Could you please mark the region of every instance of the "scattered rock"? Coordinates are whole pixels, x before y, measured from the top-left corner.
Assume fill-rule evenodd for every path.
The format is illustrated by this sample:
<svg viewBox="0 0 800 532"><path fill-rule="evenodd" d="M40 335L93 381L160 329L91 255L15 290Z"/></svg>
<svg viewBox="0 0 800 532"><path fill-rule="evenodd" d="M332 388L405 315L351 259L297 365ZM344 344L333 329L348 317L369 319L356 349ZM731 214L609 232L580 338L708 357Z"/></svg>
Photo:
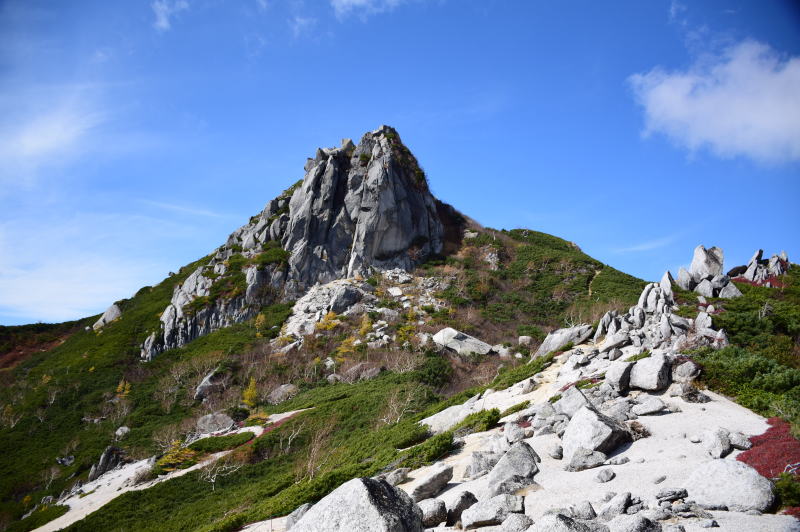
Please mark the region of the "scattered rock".
<svg viewBox="0 0 800 532"><path fill-rule="evenodd" d="M463 529L468 530L491 525L499 525L512 513L523 513L523 497L514 495L501 494L477 503L464 510L461 516L461 521Z"/></svg>
<svg viewBox="0 0 800 532"><path fill-rule="evenodd" d="M670 373L669 363L663 354L658 353L636 361L630 375L630 387L650 391L658 391L666 388L669 384Z"/></svg>
<svg viewBox="0 0 800 532"><path fill-rule="evenodd" d="M434 342L439 345L451 349L462 356L467 356L475 354L482 355L488 354L493 349L490 345L464 333L448 327L443 329L436 333L433 337Z"/></svg>
<svg viewBox="0 0 800 532"><path fill-rule="evenodd" d="M434 527L447 521L447 511L444 501L437 499L425 499L417 503L423 514L422 520L425 527Z"/></svg>
<svg viewBox="0 0 800 532"><path fill-rule="evenodd" d="M474 494L468 491L463 491L453 500L447 503L447 522L448 526L452 526L460 520L463 512L478 502Z"/></svg>
<svg viewBox="0 0 800 532"><path fill-rule="evenodd" d="M595 481L601 483L605 483L611 481L616 476L614 472L610 469L601 469L595 477Z"/></svg>
<svg viewBox="0 0 800 532"><path fill-rule="evenodd" d="M631 411L637 415L652 415L663 411L666 407L663 401L656 397L648 397L645 401L632 407Z"/></svg>
<svg viewBox="0 0 800 532"><path fill-rule="evenodd" d="M708 453L714 458L722 458L726 456L732 451L732 447L729 437L729 431L723 428L716 428L718 429L704 431L701 436L701 443Z"/></svg>
<svg viewBox="0 0 800 532"><path fill-rule="evenodd" d="M574 327L559 329L548 334L544 341L534 354L534 358L545 355L551 351L555 351L563 347L569 343L576 345L581 344L591 336L593 329L592 325L583 324Z"/></svg>
<svg viewBox="0 0 800 532"><path fill-rule="evenodd" d="M391 486L396 486L405 482L409 479L408 474L410 472L410 468L398 468L385 475L384 478Z"/></svg>
<svg viewBox="0 0 800 532"><path fill-rule="evenodd" d="M571 471L575 472L598 467L605 464L607 456L603 453L598 451L592 451L578 446L573 452L569 462L565 468L566 471Z"/></svg>
<svg viewBox="0 0 800 532"><path fill-rule="evenodd" d="M234 425L233 419L223 412L217 412L215 413L205 415L198 419L196 425L199 432L203 434L215 433L229 429Z"/></svg>
<svg viewBox="0 0 800 532"><path fill-rule="evenodd" d="M557 413L565 415L570 418L582 407L591 404L585 396L576 386L571 386L562 393L560 399L552 405Z"/></svg>
<svg viewBox="0 0 800 532"><path fill-rule="evenodd" d="M630 374L634 364L629 362L621 361L618 360L611 363L606 371L605 378L605 382L611 386L617 393L624 393L628 390L629 384Z"/></svg>
<svg viewBox="0 0 800 532"><path fill-rule="evenodd" d="M590 406L585 406L576 412L567 426L562 438L562 444L565 458L571 459L573 454L578 447L593 451L599 451L603 453L608 453L624 442L631 441L631 436L628 430L622 423L602 414Z"/></svg>
<svg viewBox="0 0 800 532"><path fill-rule="evenodd" d="M539 470L537 464L541 459L531 447L524 440L513 444L506 454L502 457L487 476L489 493L493 495L512 493L523 487L531 484L535 475Z"/></svg>
<svg viewBox="0 0 800 532"><path fill-rule="evenodd" d="M554 443L548 448L547 452L550 457L559 460L563 459L563 449L561 445Z"/></svg>
<svg viewBox="0 0 800 532"><path fill-rule="evenodd" d="M412 491L411 496L414 501L418 501L434 497L439 494L442 490L452 478L453 474L453 466L439 463L428 472L420 481Z"/></svg>
<svg viewBox="0 0 800 532"><path fill-rule="evenodd" d="M119 465L125 462L125 455L123 450L114 446L110 446L105 449L97 463L92 465L86 482L91 482L95 480L105 473L115 468Z"/></svg>
<svg viewBox="0 0 800 532"><path fill-rule="evenodd" d="M130 428L126 426L120 426L115 432L115 438L116 440L120 440L126 437L130 432Z"/></svg>
<svg viewBox="0 0 800 532"><path fill-rule="evenodd" d="M529 528L527 532L592 532L588 526L562 514L549 514L541 517Z"/></svg>
<svg viewBox="0 0 800 532"><path fill-rule="evenodd" d="M532 519L524 514L518 513L512 513L503 521L499 532L526 532L534 522Z"/></svg>

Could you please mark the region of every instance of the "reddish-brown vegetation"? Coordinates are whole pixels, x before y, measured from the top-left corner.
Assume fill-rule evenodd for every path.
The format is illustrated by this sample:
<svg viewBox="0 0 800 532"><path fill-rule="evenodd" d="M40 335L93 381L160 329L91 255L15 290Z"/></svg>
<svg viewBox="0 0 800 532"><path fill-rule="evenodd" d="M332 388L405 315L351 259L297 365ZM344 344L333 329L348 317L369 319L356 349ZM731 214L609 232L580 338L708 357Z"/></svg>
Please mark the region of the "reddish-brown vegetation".
<svg viewBox="0 0 800 532"><path fill-rule="evenodd" d="M751 449L740 454L736 459L753 467L762 475L768 478L774 478L785 471L787 466L800 463L800 442L792 436L790 424L777 417L768 419L770 427L764 434L750 438L753 445Z"/></svg>

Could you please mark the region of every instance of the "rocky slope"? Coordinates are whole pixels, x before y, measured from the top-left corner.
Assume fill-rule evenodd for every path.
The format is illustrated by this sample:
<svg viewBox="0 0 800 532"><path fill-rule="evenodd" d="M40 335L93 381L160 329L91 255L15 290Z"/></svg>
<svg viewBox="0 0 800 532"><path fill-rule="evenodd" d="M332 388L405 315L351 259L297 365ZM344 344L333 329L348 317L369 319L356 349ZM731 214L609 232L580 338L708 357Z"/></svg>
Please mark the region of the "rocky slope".
<svg viewBox="0 0 800 532"><path fill-rule="evenodd" d="M388 126L365 134L356 146L347 138L339 148L318 149L314 158L307 161L303 180L266 205L264 210L229 236L226 243L213 253L208 263L196 269L174 292L171 303L161 314L161 329L152 333L142 345L141 357L148 361L160 352L181 346L212 331L253 318L262 306L275 301L296 299L316 283L325 283L341 278L367 277L374 271L399 268L409 270L429 257L442 252L445 236L443 217L456 218L454 211L434 198L429 191L425 175L413 155L402 143L396 131Z"/></svg>
<svg viewBox="0 0 800 532"><path fill-rule="evenodd" d="M281 530L419 530L439 526L492 530L689 530L713 523L730 530L793 530L796 523L787 516L766 514L790 503L798 478L778 478L785 465L800 461L800 442L781 441L774 456L762 451L757 474L736 460L749 442L774 441L763 416L780 416L800 427L800 370L795 368L800 330L800 270L783 253L765 261L759 251L748 264L723 274L723 250L698 246L689 269L648 284L590 258L576 244L534 231L485 229L432 198L420 167L393 129L384 126L353 143L319 151L306 163L306 177L271 202L210 255L98 315L72 324L57 346L37 352L0 377L0 529L29 530L50 521L44 529L184 531Z"/></svg>

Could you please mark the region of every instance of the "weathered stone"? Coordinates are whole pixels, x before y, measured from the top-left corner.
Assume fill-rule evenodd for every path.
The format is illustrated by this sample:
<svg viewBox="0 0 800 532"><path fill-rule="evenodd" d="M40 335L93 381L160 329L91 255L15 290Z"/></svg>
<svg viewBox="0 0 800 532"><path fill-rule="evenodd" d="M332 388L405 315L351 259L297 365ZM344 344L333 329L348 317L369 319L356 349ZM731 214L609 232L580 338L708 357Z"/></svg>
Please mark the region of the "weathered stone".
<svg viewBox="0 0 800 532"><path fill-rule="evenodd" d="M130 432L130 428L126 426L120 426L115 432L115 439L120 440L126 437Z"/></svg>
<svg viewBox="0 0 800 532"><path fill-rule="evenodd" d="M712 324L712 320L710 316L705 312L699 312L695 320L695 329L702 329L711 328Z"/></svg>
<svg viewBox="0 0 800 532"><path fill-rule="evenodd" d="M704 279L698 283L698 285L694 288L694 292L708 298L714 297L714 292L712 284L709 280Z"/></svg>
<svg viewBox="0 0 800 532"><path fill-rule="evenodd" d="M276 405L291 398L299 392L299 389L294 384L283 384L274 389L267 397L267 401L271 404Z"/></svg>
<svg viewBox="0 0 800 532"><path fill-rule="evenodd" d="M553 404L553 406L556 412L571 418L579 409L586 405L591 404L585 396L576 386L571 386L562 393L560 399Z"/></svg>
<svg viewBox="0 0 800 532"><path fill-rule="evenodd" d="M535 522L532 519L524 514L518 513L512 513L503 521L499 532L526 532L530 526Z"/></svg>
<svg viewBox="0 0 800 532"><path fill-rule="evenodd" d="M548 448L547 453L551 458L559 460L563 459L563 449L561 445L554 443Z"/></svg>
<svg viewBox="0 0 800 532"><path fill-rule="evenodd" d="M125 462L125 454L123 450L114 446L108 446L101 455L99 461L91 466L87 481L88 482L92 482L107 472L115 468L119 465Z"/></svg>
<svg viewBox="0 0 800 532"><path fill-rule="evenodd" d="M384 479L391 485L396 486L405 482L408 480L408 473L410 472L410 468L404 468L406 467L396 469L385 475Z"/></svg>
<svg viewBox="0 0 800 532"><path fill-rule="evenodd" d="M648 397L645 401L632 407L632 412L637 415L650 415L658 413L664 410L666 406L663 401L656 397Z"/></svg>
<svg viewBox="0 0 800 532"><path fill-rule="evenodd" d="M652 521L641 515L618 515L606 524L611 532L661 532L662 529L660 525Z"/></svg>
<svg viewBox="0 0 800 532"><path fill-rule="evenodd" d="M561 514L549 514L543 516L535 521L534 525L529 528L527 532L593 532L587 525Z"/></svg>
<svg viewBox="0 0 800 532"><path fill-rule="evenodd" d="M439 499L425 499L417 503L423 515L422 519L424 527L434 527L442 523L445 523L447 519L447 512L445 502Z"/></svg>
<svg viewBox="0 0 800 532"><path fill-rule="evenodd" d="M595 519L597 515L589 500L585 500L580 502L572 507L572 513L574 518L584 520L588 520Z"/></svg>
<svg viewBox="0 0 800 532"><path fill-rule="evenodd" d="M205 434L226 430L233 426L234 422L228 415L222 412L215 412L217 413L208 414L199 418L196 424L198 431Z"/></svg>
<svg viewBox="0 0 800 532"><path fill-rule="evenodd" d="M693 259L689 269L689 273L698 284L702 280L712 278L722 273L724 258L723 250L719 248L715 247L708 249L699 244L695 249Z"/></svg>
<svg viewBox="0 0 800 532"><path fill-rule="evenodd" d="M689 272L685 268L681 267L679 270L677 280L676 278L676 283L681 289L686 290L690 290L694 287L694 283L692 278Z"/></svg>
<svg viewBox="0 0 800 532"><path fill-rule="evenodd" d="M619 393L624 393L628 390L631 371L633 367L633 363L618 360L611 363L605 373L605 382Z"/></svg>
<svg viewBox="0 0 800 532"><path fill-rule="evenodd" d="M462 356L467 356L475 354L482 355L486 355L491 351L492 347L488 344L464 333L448 327L443 329L436 333L433 337L434 342L442 346L453 350Z"/></svg>
<svg viewBox="0 0 800 532"><path fill-rule="evenodd" d="M669 363L663 354L652 354L651 356L636 361L630 375L630 387L651 391L656 391L664 389L669 385L670 373L670 368Z"/></svg>
<svg viewBox="0 0 800 532"><path fill-rule="evenodd" d="M593 330L593 326L586 324L576 326L557 330L549 333L534 355L534 358L545 355L551 351L555 351L563 347L569 343L576 345L580 344L587 340L591 335Z"/></svg>
<svg viewBox="0 0 800 532"><path fill-rule="evenodd" d="M748 450L752 448L752 444L748 437L740 432L732 432L728 434L728 436L731 445L734 449L743 450Z"/></svg>
<svg viewBox="0 0 800 532"><path fill-rule="evenodd" d="M674 382L685 383L690 382L699 376L701 369L699 365L692 361L688 360L674 367L672 371L672 379Z"/></svg>
<svg viewBox="0 0 800 532"><path fill-rule="evenodd" d="M477 478L489 472L497 463L503 455L505 451L504 449L503 452L479 451L473 451L471 455L470 462L466 470L467 475L471 478Z"/></svg>
<svg viewBox="0 0 800 532"><path fill-rule="evenodd" d="M590 406L584 406L571 419L562 438L562 443L565 458L570 459L575 450L581 447L590 451L599 451L606 454L613 450L620 444L631 440L630 433L623 424L602 414Z"/></svg>
<svg viewBox="0 0 800 532"><path fill-rule="evenodd" d="M434 466L418 483L411 493L411 496L414 501L418 501L429 498L432 498L439 494L442 490L452 478L453 474L453 466L440 463Z"/></svg>
<svg viewBox="0 0 800 532"><path fill-rule="evenodd" d="M116 303L108 307L101 317L93 324L92 328L96 331L101 329L108 324L117 319L121 317L121 311Z"/></svg>
<svg viewBox="0 0 800 532"><path fill-rule="evenodd" d="M701 436L701 442L706 451L714 458L722 458L726 456L733 450L729 438L729 431L723 428L716 428L718 429L704 431Z"/></svg>
<svg viewBox="0 0 800 532"><path fill-rule="evenodd" d="M505 494L495 496L487 500L479 502L464 510L461 516L461 520L463 529L468 530L493 525L499 525L512 513L523 513L523 497Z"/></svg>
<svg viewBox="0 0 800 532"><path fill-rule="evenodd" d="M756 470L741 462L734 460L711 460L695 469L685 483L688 496L699 505L708 509L725 509L742 512L752 510L765 511L771 507L774 501L773 486L770 481L758 474Z"/></svg>
<svg viewBox="0 0 800 532"><path fill-rule="evenodd" d="M598 467L606 463L607 455L598 451L593 451L580 447L576 448L569 459L569 463L563 468L567 471L576 472Z"/></svg>
<svg viewBox="0 0 800 532"><path fill-rule="evenodd" d="M623 330L624 331L619 331L607 336L603 343L600 347L600 352L607 352L619 347L621 347L629 343L630 338L628 332Z"/></svg>
<svg viewBox="0 0 800 532"><path fill-rule="evenodd" d="M477 499L474 494L468 491L463 491L454 499L449 500L446 504L447 506L447 523L450 527L460 520L463 511L477 503Z"/></svg>
<svg viewBox="0 0 800 532"><path fill-rule="evenodd" d="M728 299L737 298L742 296L743 294L733 282L731 282L722 288L719 293L718 297Z"/></svg>
<svg viewBox="0 0 800 532"><path fill-rule="evenodd" d="M611 480L616 476L612 469L603 469L599 471L595 477L595 481L601 483L609 482Z"/></svg>
<svg viewBox="0 0 800 532"><path fill-rule="evenodd" d="M318 502L299 519L292 528L292 532L318 532L322 530L336 530L358 532L423 532L422 511L403 491L390 485L386 481L367 478L357 478L344 483Z"/></svg>
<svg viewBox="0 0 800 532"><path fill-rule="evenodd" d="M607 521L612 519L618 515L624 514L631 502L631 494L628 492L624 492L619 494L615 494L601 509L599 514L600 518Z"/></svg>
<svg viewBox="0 0 800 532"><path fill-rule="evenodd" d="M541 459L533 449L524 440L513 444L508 451L491 470L487 477L487 482L489 493L495 495L514 492L521 488L533 483L533 478L539 470L537 464Z"/></svg>

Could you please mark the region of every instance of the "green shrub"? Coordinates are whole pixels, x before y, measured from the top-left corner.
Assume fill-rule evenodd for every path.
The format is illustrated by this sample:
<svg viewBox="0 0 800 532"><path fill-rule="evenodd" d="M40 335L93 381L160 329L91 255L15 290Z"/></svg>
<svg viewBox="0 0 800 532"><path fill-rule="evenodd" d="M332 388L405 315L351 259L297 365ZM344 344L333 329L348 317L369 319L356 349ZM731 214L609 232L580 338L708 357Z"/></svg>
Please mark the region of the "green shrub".
<svg viewBox="0 0 800 532"><path fill-rule="evenodd" d="M35 511L25 519L20 521L14 522L5 529L8 532L27 532L43 526L47 523L65 514L70 508L64 505L45 505Z"/></svg>
<svg viewBox="0 0 800 532"><path fill-rule="evenodd" d="M183 447L179 441L175 441L172 446L156 463L153 469L157 475L168 473L176 470L188 468L197 463L197 452L189 448Z"/></svg>
<svg viewBox="0 0 800 532"><path fill-rule="evenodd" d="M800 506L800 483L795 476L788 473L781 473L778 479L774 482L775 490L780 506L787 507L795 507Z"/></svg>
<svg viewBox="0 0 800 532"><path fill-rule="evenodd" d="M239 407L232 407L228 409L228 414L234 421L238 422L243 421L249 417L250 413L247 408Z"/></svg>
<svg viewBox="0 0 800 532"><path fill-rule="evenodd" d="M488 410L484 410L470 414L463 420L450 429L461 436L473 433L486 431L494 427L500 419L501 415L499 409L496 408Z"/></svg>
<svg viewBox="0 0 800 532"><path fill-rule="evenodd" d="M453 431L447 431L430 438L423 443L407 451L401 455L398 467L407 467L415 469L439 460L453 450Z"/></svg>
<svg viewBox="0 0 800 532"><path fill-rule="evenodd" d="M627 362L635 362L643 359L648 358L651 356L651 352L648 350L644 350L644 351L640 353L635 355L632 355L624 360Z"/></svg>
<svg viewBox="0 0 800 532"><path fill-rule="evenodd" d="M204 438L196 441L189 445L189 449L201 453L214 453L237 447L253 439L254 435L252 432L246 431L244 432L222 436Z"/></svg>
<svg viewBox="0 0 800 532"><path fill-rule="evenodd" d="M449 362L441 355L431 351L427 351L422 365L416 370L416 374L419 381L435 388L439 388L445 385L451 378L453 370Z"/></svg>
<svg viewBox="0 0 800 532"><path fill-rule="evenodd" d="M522 402L507 409L500 413L500 418L502 418L525 409L530 405L530 401L527 400Z"/></svg>

